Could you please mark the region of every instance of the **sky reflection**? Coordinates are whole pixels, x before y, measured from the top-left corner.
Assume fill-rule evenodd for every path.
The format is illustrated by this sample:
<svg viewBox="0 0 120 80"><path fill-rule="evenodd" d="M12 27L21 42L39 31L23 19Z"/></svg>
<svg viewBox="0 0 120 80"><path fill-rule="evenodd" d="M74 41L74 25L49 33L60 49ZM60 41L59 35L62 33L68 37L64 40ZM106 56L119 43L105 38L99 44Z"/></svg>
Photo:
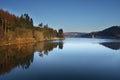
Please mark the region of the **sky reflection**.
<svg viewBox="0 0 120 80"><path fill-rule="evenodd" d="M3 75L1 73L0 78L2 80L15 80L13 79L20 80L41 80L39 79L46 80L81 80L119 80L120 78L119 73L120 75L120 49L115 50L112 48L110 48L112 46L112 47L116 46L116 43L114 46L113 43L111 45L109 41L108 42L110 46L110 47L107 47L104 45L100 43L102 43L107 40L91 39L82 39L78 38L74 39L71 38L67 39L61 43L57 42L38 43L33 46L25 47L23 47L27 49L22 50L22 49L20 50L24 52L20 54L22 55L17 56L16 53L10 54L16 56L16 58L9 55L9 58L6 59L13 60L17 62L17 61L13 59L20 59L24 60L24 67L32 60L32 62L30 63L28 68L21 68L20 66L23 63L18 60L19 65L17 65L13 67L10 65L13 65L14 63L7 65L6 66L12 67L11 69L10 67L9 72L5 72L7 73ZM3 71L4 69L8 69L4 66L3 66L2 70L0 67L0 71ZM1 58L0 59L5 60L5 58L0 55ZM4 63L0 62L0 66L1 65L5 65ZM25 52L26 53L28 53L28 50L29 52L30 53L25 56ZM20 51L16 49L16 51L17 51L19 52ZM118 46L119 48L119 45L117 45ZM61 46L62 48L59 47ZM31 50L30 52L29 49Z"/></svg>

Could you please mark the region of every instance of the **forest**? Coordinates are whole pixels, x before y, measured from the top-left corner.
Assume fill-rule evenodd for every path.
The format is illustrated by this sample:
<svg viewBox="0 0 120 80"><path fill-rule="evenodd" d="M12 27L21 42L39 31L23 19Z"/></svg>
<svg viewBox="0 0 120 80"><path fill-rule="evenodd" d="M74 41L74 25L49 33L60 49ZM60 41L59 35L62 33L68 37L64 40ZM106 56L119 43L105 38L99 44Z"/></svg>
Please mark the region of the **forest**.
<svg viewBox="0 0 120 80"><path fill-rule="evenodd" d="M13 14L9 13L9 12L2 9L0 9L0 45L9 44L27 43L39 41L51 40L60 39L64 39L64 34L63 29L56 30L52 28L49 27L48 24L44 25L45 24L41 23L37 26L34 26L34 22L32 18L26 13L22 14L21 16L17 16Z"/></svg>

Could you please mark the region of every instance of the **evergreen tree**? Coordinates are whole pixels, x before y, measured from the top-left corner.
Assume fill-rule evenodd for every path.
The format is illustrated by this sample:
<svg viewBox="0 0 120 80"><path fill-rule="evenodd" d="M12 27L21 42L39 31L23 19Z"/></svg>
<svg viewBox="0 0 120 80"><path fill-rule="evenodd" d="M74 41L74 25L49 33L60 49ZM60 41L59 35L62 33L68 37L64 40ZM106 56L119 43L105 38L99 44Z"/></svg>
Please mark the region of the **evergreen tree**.
<svg viewBox="0 0 120 80"><path fill-rule="evenodd" d="M41 29L43 27L43 23L42 22L38 25Z"/></svg>
<svg viewBox="0 0 120 80"><path fill-rule="evenodd" d="M64 36L63 29L59 29L58 33L58 37L63 38L64 38Z"/></svg>

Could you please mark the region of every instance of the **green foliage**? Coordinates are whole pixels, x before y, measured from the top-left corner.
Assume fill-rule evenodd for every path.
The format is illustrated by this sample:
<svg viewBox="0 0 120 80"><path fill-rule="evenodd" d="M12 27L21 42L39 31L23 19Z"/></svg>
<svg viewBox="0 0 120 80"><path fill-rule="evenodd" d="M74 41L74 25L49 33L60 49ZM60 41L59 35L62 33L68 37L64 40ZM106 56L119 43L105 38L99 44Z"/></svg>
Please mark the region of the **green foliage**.
<svg viewBox="0 0 120 80"><path fill-rule="evenodd" d="M64 38L64 36L63 29L59 29L58 33L58 37L63 38Z"/></svg>
<svg viewBox="0 0 120 80"><path fill-rule="evenodd" d="M38 25L41 29L43 27L43 23L42 22Z"/></svg>
<svg viewBox="0 0 120 80"><path fill-rule="evenodd" d="M26 14L22 14L20 18L21 27L30 28L32 29L33 27L33 19L28 16L30 15Z"/></svg>

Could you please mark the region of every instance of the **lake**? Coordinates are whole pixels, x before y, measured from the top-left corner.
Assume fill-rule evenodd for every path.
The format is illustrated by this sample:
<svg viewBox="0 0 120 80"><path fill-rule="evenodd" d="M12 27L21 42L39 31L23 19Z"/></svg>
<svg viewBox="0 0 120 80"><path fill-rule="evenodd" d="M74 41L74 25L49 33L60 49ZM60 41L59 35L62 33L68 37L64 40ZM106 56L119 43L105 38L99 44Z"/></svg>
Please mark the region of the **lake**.
<svg viewBox="0 0 120 80"><path fill-rule="evenodd" d="M0 80L120 80L120 40L112 39L99 39L79 38L67 38L63 41L59 40L55 41L51 41L41 42L34 44L15 45L7 46L0 46Z"/></svg>

